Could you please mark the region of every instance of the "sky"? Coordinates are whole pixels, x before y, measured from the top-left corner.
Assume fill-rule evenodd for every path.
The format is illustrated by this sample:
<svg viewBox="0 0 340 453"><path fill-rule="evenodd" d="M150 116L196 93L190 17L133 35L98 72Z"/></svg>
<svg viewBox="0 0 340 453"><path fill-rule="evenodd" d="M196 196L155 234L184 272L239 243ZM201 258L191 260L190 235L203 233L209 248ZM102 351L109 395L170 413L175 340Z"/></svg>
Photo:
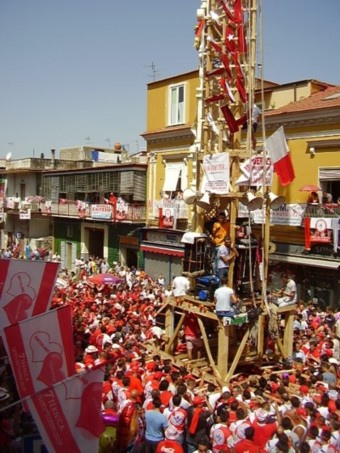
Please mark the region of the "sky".
<svg viewBox="0 0 340 453"><path fill-rule="evenodd" d="M118 141L132 153L144 150L147 146L140 134L146 130L146 102L147 84L153 81L198 69L198 56L193 44L197 10L202 2L197 0L0 0L0 158L10 153L13 158L50 156L50 150L63 148L84 145L111 147ZM339 21L340 15L340 0L257 0L263 3L263 73L265 79L281 83L309 79L316 79L340 85Z"/></svg>

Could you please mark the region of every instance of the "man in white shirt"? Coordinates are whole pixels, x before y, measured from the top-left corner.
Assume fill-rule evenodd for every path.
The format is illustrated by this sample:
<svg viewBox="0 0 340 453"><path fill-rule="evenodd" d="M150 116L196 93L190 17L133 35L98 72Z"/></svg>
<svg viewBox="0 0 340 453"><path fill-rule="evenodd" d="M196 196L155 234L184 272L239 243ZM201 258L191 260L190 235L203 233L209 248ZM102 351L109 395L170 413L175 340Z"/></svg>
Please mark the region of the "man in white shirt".
<svg viewBox="0 0 340 453"><path fill-rule="evenodd" d="M277 304L278 306L282 306L294 304L297 302L297 290L295 281L288 275L288 274L284 273L281 275L281 279L283 283L283 287L280 292L280 296L277 300Z"/></svg>
<svg viewBox="0 0 340 453"><path fill-rule="evenodd" d="M227 277L222 280L222 285L220 288L216 289L214 295L214 299L216 304L215 309L217 316L225 317L232 316L236 314L235 308L232 306L238 302L238 299L235 294L233 289L228 287L228 279Z"/></svg>
<svg viewBox="0 0 340 453"><path fill-rule="evenodd" d="M189 281L185 276L181 275L174 277L172 284L173 294L176 299L185 296L188 291L190 287L190 285Z"/></svg>

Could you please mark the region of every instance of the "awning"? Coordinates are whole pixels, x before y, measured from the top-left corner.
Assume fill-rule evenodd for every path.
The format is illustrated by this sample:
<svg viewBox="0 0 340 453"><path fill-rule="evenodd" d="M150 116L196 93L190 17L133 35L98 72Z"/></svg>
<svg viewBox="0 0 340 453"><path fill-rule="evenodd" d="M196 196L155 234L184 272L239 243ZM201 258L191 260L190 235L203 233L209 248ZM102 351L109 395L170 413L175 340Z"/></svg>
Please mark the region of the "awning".
<svg viewBox="0 0 340 453"><path fill-rule="evenodd" d="M142 251L166 255L170 256L174 256L183 257L184 255L184 249L182 250L166 247L162 247L154 245L141 245L140 248Z"/></svg>
<svg viewBox="0 0 340 453"><path fill-rule="evenodd" d="M299 264L308 266L319 267L327 269L332 269L336 270L340 268L340 261L334 261L317 258L304 257L304 256L273 254L269 254L269 261L276 261L285 262L293 264Z"/></svg>

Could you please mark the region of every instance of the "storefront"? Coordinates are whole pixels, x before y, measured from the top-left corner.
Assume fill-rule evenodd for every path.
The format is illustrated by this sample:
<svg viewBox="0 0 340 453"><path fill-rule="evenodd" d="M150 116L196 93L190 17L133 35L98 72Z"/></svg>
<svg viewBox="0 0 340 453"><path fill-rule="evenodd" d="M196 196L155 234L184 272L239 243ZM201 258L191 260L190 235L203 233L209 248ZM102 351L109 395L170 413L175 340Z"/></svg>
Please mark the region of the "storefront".
<svg viewBox="0 0 340 453"><path fill-rule="evenodd" d="M181 241L183 235L183 231L170 230L154 228L144 228L142 231L142 239L140 248L143 253L143 266L145 271L151 278L157 278L161 273L166 280L166 284L170 284L173 278L177 275L181 274L182 270L182 263L184 256L184 245Z"/></svg>

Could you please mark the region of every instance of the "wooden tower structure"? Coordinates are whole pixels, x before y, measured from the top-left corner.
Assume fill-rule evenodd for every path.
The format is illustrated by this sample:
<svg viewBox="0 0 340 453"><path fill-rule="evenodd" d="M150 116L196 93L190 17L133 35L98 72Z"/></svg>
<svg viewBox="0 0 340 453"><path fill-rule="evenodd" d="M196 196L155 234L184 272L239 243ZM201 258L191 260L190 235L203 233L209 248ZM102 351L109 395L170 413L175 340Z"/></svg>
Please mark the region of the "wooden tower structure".
<svg viewBox="0 0 340 453"><path fill-rule="evenodd" d="M204 204L194 203L191 222L192 231L196 233L204 233L204 222L209 215L209 210L215 214L219 210L225 210L229 215L231 241L235 242L235 229L239 203L251 186L240 186L235 183L241 174L240 164L257 153L254 143L252 120L254 100L257 44L258 0L202 0L201 5L197 12L197 25L195 31L195 46L198 52L199 62L199 86L197 92L197 110L196 137L192 149L194 160L193 165L194 175L191 190L203 194L207 194L202 163L207 156L213 160L216 156L226 155L228 166L229 189L222 193L210 189L208 202ZM275 338L276 345L275 352L286 359L292 352L293 325L295 305L271 310L266 301L266 293L268 264L269 224L269 205L265 206L268 217L263 233L264 277L262 283L262 296L257 299L253 296L243 302L247 310L260 306L263 310L257 320L244 322L248 318L246 314L226 324L215 315L213 302L202 303L193 297L186 297L179 302L170 297L160 311L165 317L165 341L163 353L178 362L188 361L185 355L174 355L186 314L196 314L206 353L202 359L198 359L191 364L193 369L205 369L210 378L221 383L227 382L232 378L238 364L261 361L264 355L269 334ZM280 336L275 321L277 316L283 316L285 320L285 330ZM233 263L229 271L229 286L233 285ZM247 139L241 141L242 130Z"/></svg>

